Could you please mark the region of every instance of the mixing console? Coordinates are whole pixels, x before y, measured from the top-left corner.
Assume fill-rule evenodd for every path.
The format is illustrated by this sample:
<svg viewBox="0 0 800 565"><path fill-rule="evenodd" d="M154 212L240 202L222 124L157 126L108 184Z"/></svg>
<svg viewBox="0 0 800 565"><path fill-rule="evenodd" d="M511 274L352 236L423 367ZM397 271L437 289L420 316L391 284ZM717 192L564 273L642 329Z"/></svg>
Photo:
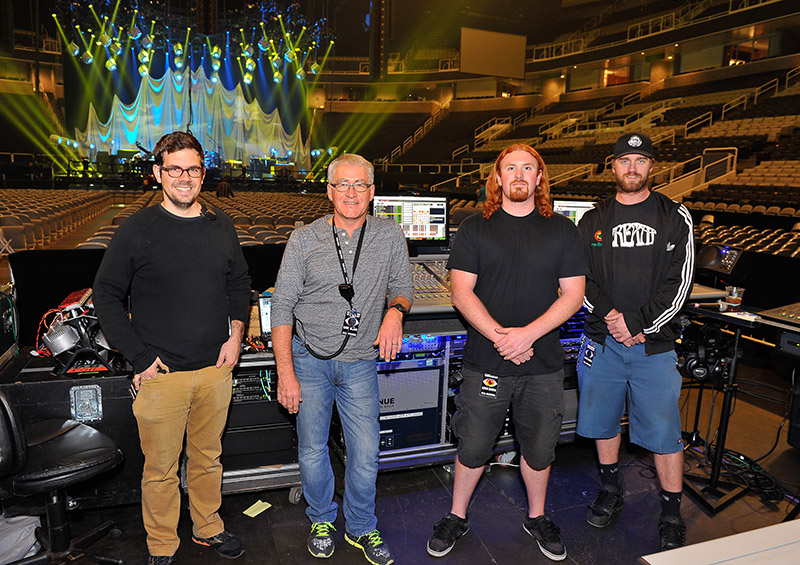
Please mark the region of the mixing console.
<svg viewBox="0 0 800 565"><path fill-rule="evenodd" d="M760 316L780 321L790 325L800 326L800 303L796 303L757 312Z"/></svg>
<svg viewBox="0 0 800 565"><path fill-rule="evenodd" d="M415 262L411 264L412 277L414 284L414 302L411 313L431 313L452 311L452 307L447 269L445 267L447 261L428 261L424 262Z"/></svg>
<svg viewBox="0 0 800 565"><path fill-rule="evenodd" d="M446 260L438 260L434 261L425 261L424 264L426 268L443 281L449 286L449 270L446 268L447 262Z"/></svg>

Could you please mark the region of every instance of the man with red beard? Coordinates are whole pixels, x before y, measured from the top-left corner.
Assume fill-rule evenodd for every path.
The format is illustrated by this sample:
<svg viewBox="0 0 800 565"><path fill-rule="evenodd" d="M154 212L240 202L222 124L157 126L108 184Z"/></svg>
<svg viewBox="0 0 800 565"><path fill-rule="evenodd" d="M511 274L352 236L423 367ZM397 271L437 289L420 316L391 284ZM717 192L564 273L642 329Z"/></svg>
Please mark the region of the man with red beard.
<svg viewBox="0 0 800 565"><path fill-rule="evenodd" d="M435 526L426 549L431 556L441 557L450 552L456 541L470 529L467 507L504 422L510 405L522 456L520 466L528 497L528 512L523 527L549 559L560 561L567 557L558 527L544 514L547 486L563 415L564 351L559 341L558 328L580 308L584 291L586 271L578 231L568 219L552 212L547 171L539 153L527 145L511 145L498 156L487 182L487 198L482 215L473 215L462 221L448 262L453 303L470 324L463 359L463 379L456 401L457 410L451 422L458 442L451 509Z"/></svg>
<svg viewBox="0 0 800 565"><path fill-rule="evenodd" d="M676 368L675 340L680 334L679 314L692 288L694 249L692 220L686 207L647 187L654 163L651 140L640 132L621 136L616 142L612 164L617 183L617 192L583 216L579 225L589 269L584 302L589 312L577 364L580 392L579 415L577 433L596 440L602 485L587 514L587 523L598 528L607 527L623 506L623 491L619 474L620 420L628 406L630 441L653 452L656 470L660 481L662 510L659 526L661 550L684 546L686 539L686 529L680 514L683 473L683 448L678 401L682 379Z"/></svg>

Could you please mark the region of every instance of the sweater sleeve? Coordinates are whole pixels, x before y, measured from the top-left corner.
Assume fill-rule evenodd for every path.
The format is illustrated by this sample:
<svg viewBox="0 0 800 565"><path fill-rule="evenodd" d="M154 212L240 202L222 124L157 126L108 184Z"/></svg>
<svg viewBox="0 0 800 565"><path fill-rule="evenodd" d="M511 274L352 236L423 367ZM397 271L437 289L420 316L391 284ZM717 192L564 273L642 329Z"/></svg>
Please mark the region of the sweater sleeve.
<svg viewBox="0 0 800 565"><path fill-rule="evenodd" d="M688 211L683 205L679 205L673 219L667 251L667 257L670 262L666 277L655 293L652 300L643 306L637 311L624 313L628 328L633 336L641 332L645 334L656 334L680 312L692 289L694 270L694 244L692 219Z"/></svg>
<svg viewBox="0 0 800 565"><path fill-rule="evenodd" d="M231 320L247 321L249 313L251 286L251 280L248 267L236 234L233 224L229 224L228 233L231 247L232 259L227 281L227 293L229 309L229 316Z"/></svg>
<svg viewBox="0 0 800 565"><path fill-rule="evenodd" d="M146 345L137 333L128 317L124 303L133 275L134 256L137 248L139 232L132 228L133 222L121 225L105 252L93 285L93 303L102 331L111 344L119 350L133 365L135 373L142 372L153 364L157 356L156 351Z"/></svg>
<svg viewBox="0 0 800 565"><path fill-rule="evenodd" d="M586 277L586 288L583 302L589 312L602 320L614 307L610 299L605 293L599 283L602 276L602 267L599 263L602 259L602 250L593 250L592 244L600 232L597 224L591 221L593 217L599 217L598 211L590 211L580 220L579 227L588 273ZM602 239L602 233L598 236Z"/></svg>

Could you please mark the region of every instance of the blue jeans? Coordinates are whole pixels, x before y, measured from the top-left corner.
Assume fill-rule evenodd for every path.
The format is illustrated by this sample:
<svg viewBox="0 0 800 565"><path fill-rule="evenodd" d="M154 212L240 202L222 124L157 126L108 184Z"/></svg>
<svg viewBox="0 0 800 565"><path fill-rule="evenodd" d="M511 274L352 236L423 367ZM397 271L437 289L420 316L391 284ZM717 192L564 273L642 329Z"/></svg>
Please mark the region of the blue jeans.
<svg viewBox="0 0 800 565"><path fill-rule="evenodd" d="M302 401L297 416L299 463L304 496L308 504L306 514L313 523L335 521L338 507L334 500L334 477L329 457L328 438L333 404L335 400L343 429L347 450L347 458L343 507L346 531L354 536L360 536L376 529L375 502L379 444L379 397L376 362L372 360L342 362L334 359L325 361L313 357L295 337L292 343L294 369L301 386Z"/></svg>

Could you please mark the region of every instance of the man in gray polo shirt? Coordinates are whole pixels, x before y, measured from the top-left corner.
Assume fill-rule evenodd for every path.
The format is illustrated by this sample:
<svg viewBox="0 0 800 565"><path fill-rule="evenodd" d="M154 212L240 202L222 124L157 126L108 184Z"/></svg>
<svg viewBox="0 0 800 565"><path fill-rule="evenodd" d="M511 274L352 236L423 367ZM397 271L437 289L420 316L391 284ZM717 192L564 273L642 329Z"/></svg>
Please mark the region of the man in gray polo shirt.
<svg viewBox="0 0 800 565"><path fill-rule="evenodd" d="M334 550L332 533L338 505L333 501L334 481L327 446L332 407L335 400L344 432L348 455L345 476L344 507L346 541L362 550L369 561L377 565L393 564L392 554L378 532L375 511L375 487L379 441L379 396L375 356L394 360L402 345L402 321L414 297L406 244L401 228L390 220L368 216L368 206L374 195L373 166L359 155L345 154L329 164L327 193L335 212L293 232L285 250L272 299L272 338L278 373L278 401L292 413L296 413L301 477L307 508L306 513L312 523L307 549L314 557L329 558ZM388 290L388 309L384 310Z"/></svg>

